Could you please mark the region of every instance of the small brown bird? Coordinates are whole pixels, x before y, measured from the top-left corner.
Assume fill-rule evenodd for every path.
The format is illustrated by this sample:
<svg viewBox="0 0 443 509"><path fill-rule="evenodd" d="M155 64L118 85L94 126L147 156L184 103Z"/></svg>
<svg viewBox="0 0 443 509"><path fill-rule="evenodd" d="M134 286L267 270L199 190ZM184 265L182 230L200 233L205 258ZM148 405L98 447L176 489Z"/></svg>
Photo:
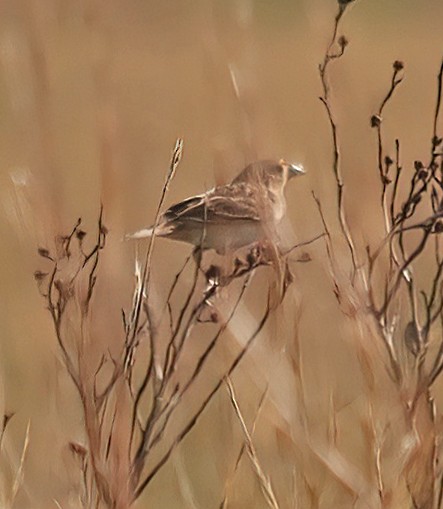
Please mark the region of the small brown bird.
<svg viewBox="0 0 443 509"><path fill-rule="evenodd" d="M284 192L286 184L291 178L305 173L301 166L290 164L283 160L277 161L265 160L252 163L242 170L238 176L229 184L216 187L203 194L191 197L170 207L161 217L155 232L156 236L164 237L189 243L204 249L214 249L217 253L222 254L262 241L275 238L276 226L284 215L286 207ZM126 236L130 239L139 239L149 237L153 234L153 227Z"/></svg>

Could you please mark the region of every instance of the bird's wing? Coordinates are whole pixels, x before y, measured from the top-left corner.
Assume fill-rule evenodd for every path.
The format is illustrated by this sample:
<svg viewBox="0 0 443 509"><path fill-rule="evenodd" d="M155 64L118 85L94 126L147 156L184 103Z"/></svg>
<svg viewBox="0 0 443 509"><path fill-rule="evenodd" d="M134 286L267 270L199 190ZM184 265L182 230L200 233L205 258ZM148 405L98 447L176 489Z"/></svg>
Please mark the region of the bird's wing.
<svg viewBox="0 0 443 509"><path fill-rule="evenodd" d="M238 220L259 221L261 220L257 206L257 201L253 194L247 190L244 186L234 185L226 185L214 189L205 194L190 198L172 206L165 212L164 217L167 221L174 221L189 220L197 222L212 222L232 220Z"/></svg>

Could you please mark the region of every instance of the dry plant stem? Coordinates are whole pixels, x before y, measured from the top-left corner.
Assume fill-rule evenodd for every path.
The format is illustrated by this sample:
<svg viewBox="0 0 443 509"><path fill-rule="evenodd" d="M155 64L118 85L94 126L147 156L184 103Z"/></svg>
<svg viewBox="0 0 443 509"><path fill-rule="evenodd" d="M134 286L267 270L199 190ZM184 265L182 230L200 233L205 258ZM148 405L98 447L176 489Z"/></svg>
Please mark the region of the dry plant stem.
<svg viewBox="0 0 443 509"><path fill-rule="evenodd" d="M128 327L126 333L126 342L125 369L128 374L128 382L132 394L131 381L131 368L134 352L137 345L137 338L140 332L139 325L142 310L144 309L146 313L149 327L150 349L150 360L143 379L136 393L133 406L129 452L131 451L140 403L143 395L151 378L152 373L155 372L156 354L156 332L149 306L149 288L151 269L151 262L155 239L155 233L158 226L161 211L170 183L174 176L181 159L183 148L183 139L178 139L175 144L164 186L163 187L154 222L153 230L146 253L144 263L142 267L133 306L133 311L131 314L131 322ZM149 433L149 420L143 431L143 437L142 442L139 446L137 456L141 457L141 451L147 439L146 437ZM151 413L151 418L157 413L158 398L155 398ZM141 463L138 468L142 469Z"/></svg>
<svg viewBox="0 0 443 509"><path fill-rule="evenodd" d="M194 325L199 312L205 304L206 300L210 298L215 288L205 292L198 305L193 308L187 321L182 329L182 333L177 343L176 339L180 331L185 316L189 308L196 289L197 285L201 262L202 250L198 245L194 250L193 254L195 265L193 282L184 304L182 307L175 329L173 329L170 340L168 344L160 378L158 376L154 378L153 387L153 403L144 428L142 425L142 439L136 452L134 463L134 486L136 485L143 469L146 456L149 449L149 444L154 427L167 410L172 401L176 401L178 387L174 388L174 392L168 401L164 404L164 396L177 365L186 340L189 336ZM136 413L140 397L144 390L149 379L148 371L137 396L137 404L134 409ZM151 351L154 351L155 343L153 339L153 330L150 331L151 343ZM205 232L205 228L203 228L201 243L203 243ZM133 419L131 436L134 431L134 419ZM175 283L174 281L169 294L172 293ZM151 361L155 356L151 355Z"/></svg>
<svg viewBox="0 0 443 509"><path fill-rule="evenodd" d="M442 100L443 86L443 60L442 60L437 78L437 99L434 113L432 147L431 165L434 165L437 156L436 152L437 142L439 140L438 131L438 125ZM443 341L442 341L438 352L432 367L429 378L429 385L432 386L443 370ZM436 239L435 251L439 270L435 279L431 296L435 296L437 284L441 275L442 265L440 260L438 239ZM443 307L443 292L440 284L439 292L441 301ZM440 307L439 312L441 320L441 327L443 327L443 319L442 310ZM443 157L442 156L441 167L443 167ZM438 207L441 208L441 201ZM435 319L437 319L437 314L435 314ZM443 178L442 174L439 178ZM428 323L429 321L429 314L428 316ZM440 181L440 187L442 185Z"/></svg>
<svg viewBox="0 0 443 509"><path fill-rule="evenodd" d="M379 308L375 305L374 268L382 251L381 247L373 254L368 246L368 274L359 271L381 338L389 356L393 379L396 386L404 390L404 380L409 393L405 399L404 413L406 421L416 434L420 444L411 454L404 473L414 503L429 500L429 477L433 474L429 456L434 454L433 437L425 437L427 430L435 430L435 418L430 411L432 404L429 391L429 382L443 370L443 361L435 368L443 351L443 345L439 350L430 376L425 361L430 329L439 317L442 324L443 294L441 259L436 246L437 265L430 291L420 291L413 270L417 262L428 249L430 239L443 231L441 220L443 180L437 173L438 167L436 163L441 155L437 148L443 141L436 135L441 102L443 75L443 62L438 77L437 103L434 116L431 162L426 167L417 160L406 199L397 213L396 201L402 169L400 162L400 142L395 143L395 178L392 191L388 196L388 188L391 183L388 173L394 161L384 155L381 123L384 110L402 79L398 74L403 68L402 62L396 62L390 88L380 105L377 113L371 120L373 127L377 127L378 149L377 153L378 169L382 185L381 198L386 234L383 246L389 245L389 268L382 302ZM340 3L334 26L332 38L319 69L323 88L323 95L320 99L325 107L330 125L334 152L333 169L336 182L338 212L341 230L350 250L353 264L351 283L354 284L357 266L353 239L347 224L343 201L344 185L341 172L338 131L331 104L328 77L328 67L330 62L343 56L346 44L344 38L337 39L339 24L347 4ZM408 301L409 327L417 337L417 350L413 358L414 380L407 380L408 368L406 364L409 360L404 357L404 346L397 344L397 340L405 340L401 336L400 320L402 312L400 286L405 281ZM408 225L407 221L414 217L423 198L428 198L431 184L433 188L432 201L433 215L414 225ZM381 449L378 442L375 459L378 489L382 500L386 494L380 457ZM340 294L335 267L336 260L328 234L326 246L337 297L340 301ZM406 235L409 230L421 231L421 235L411 249L407 248ZM421 295L424 303L425 321L423 327L419 321L423 310L417 298ZM316 200L326 233L328 230L319 201ZM408 387L409 382L415 383L412 388ZM414 478L415 472L421 470L420 474ZM422 476L424 468L428 474Z"/></svg>
<svg viewBox="0 0 443 509"><path fill-rule="evenodd" d="M438 137L438 124L439 118L442 99L443 83L443 60L442 60L439 72L437 78L437 97L435 110L434 114L433 131L433 141ZM435 147L433 142L433 153Z"/></svg>
<svg viewBox="0 0 443 509"><path fill-rule="evenodd" d="M352 270L354 276L357 266L356 251L353 239L347 221L344 206L344 183L341 170L340 159L340 154L337 129L337 124L335 120L330 99L329 74L329 67L331 62L343 56L347 42L344 38L340 38L340 48L338 52L334 52L334 47L337 43L337 36L340 22L348 4L340 4L338 12L335 18L332 37L325 54L323 61L319 66L319 72L323 90L323 95L319 98L325 107L331 130L333 146L333 171L336 182L337 192L337 207L340 226L350 252L352 261Z"/></svg>
<svg viewBox="0 0 443 509"><path fill-rule="evenodd" d="M326 240L325 242L328 261L330 268L330 273L333 280L334 288L334 293L338 300L340 295L340 290L339 283L336 276L335 260L332 242L330 233L323 211L320 201L312 190L312 194L316 204L320 217L324 229L324 233Z"/></svg>
<svg viewBox="0 0 443 509"><path fill-rule="evenodd" d="M138 331L138 327L144 300L146 298L146 308L149 313L149 289L151 269L151 260L154 246L156 230L158 226L161 211L170 183L174 176L181 159L183 148L183 139L177 139L173 152L168 172L157 209L152 233L147 250L142 270L142 274L140 286L134 308L134 314L127 340L127 349L128 347L127 359L130 360L134 344ZM148 317L151 329L153 329L153 325L152 318Z"/></svg>
<svg viewBox="0 0 443 509"><path fill-rule="evenodd" d="M167 351L163 368L163 376L162 387L164 387L172 374L174 367L180 355L185 339L183 335L181 336L180 340L176 343L177 336L182 328L184 334L187 334L199 310L209 296L203 296L197 306L195 306L190 315L187 322L183 327L183 321L191 303L192 298L196 289L197 285L201 262L201 250L197 247L195 251L196 260L193 281L184 304L181 310L167 348Z"/></svg>
<svg viewBox="0 0 443 509"><path fill-rule="evenodd" d="M166 303L165 308L166 306L169 316L171 334L173 330L173 325L174 321L172 313L172 307L171 302L172 296L178 283L192 256L192 254L186 257L185 261L180 269L176 274L167 296Z"/></svg>
<svg viewBox="0 0 443 509"><path fill-rule="evenodd" d="M396 89L403 80L403 76L397 77L402 70L394 64L394 69L390 87L386 95L380 105L376 117L372 117L376 119L375 126L377 130L378 154L378 166L380 181L382 186L381 203L384 216L386 233L389 233L394 221L393 215L389 213L386 194L387 188L391 181L388 174L389 174L390 164L386 163L384 168L384 162L383 139L382 132L383 116L384 109L393 95Z"/></svg>
<svg viewBox="0 0 443 509"><path fill-rule="evenodd" d="M399 233L399 245L403 260L403 264L399 267L395 281L387 295L380 311L381 315L386 315L387 309L395 294L402 278L405 282L408 288L414 319L419 331L416 308L416 301L414 288L414 280L407 270L414 260L423 252L426 247L428 239L442 214L440 209L434 210L434 214L427 219L415 225L404 227L404 221L414 215L420 197L427 189L428 183L435 177L432 169L435 165L436 155L435 151L437 136L438 119L441 105L443 72L443 64L442 62L437 79L437 97L433 123L433 132L431 158L428 167L431 171L426 176L420 187L416 188L420 180L416 172L412 178L408 197L402 207L402 212L394 217L394 204L401 168L399 162L399 141L396 142L396 176L393 194L391 200L391 217L393 228L389 233L395 230ZM407 257L405 253L403 236L405 232L414 228L423 228L423 237L411 255ZM397 78L398 72L394 62L394 73L391 83L391 87L380 108L381 112L396 88L403 78ZM438 268L434 281L434 288L439 280L441 272ZM430 293L434 296L431 300L434 304L435 290ZM390 247L392 255L396 252ZM379 136L380 140L380 125L378 125Z"/></svg>
<svg viewBox="0 0 443 509"><path fill-rule="evenodd" d="M263 468L260 462L254 445L238 403L234 388L230 379L230 377L226 377L225 382L231 402L243 432L245 447L249 457L263 494L268 505L272 509L279 509L279 505L275 496L270 479L265 473Z"/></svg>
<svg viewBox="0 0 443 509"><path fill-rule="evenodd" d="M441 155L436 149L443 142L438 136L437 131L442 95L443 62L437 77L437 97L433 123L433 135L431 145L431 156L428 166L417 160L414 164L415 172L411 180L409 193L398 214L394 216L396 188L400 177L399 144L396 142L396 178L391 207L392 231L396 232L401 259L396 272L390 275L390 287L386 294L378 318L388 325L398 319L399 310L393 313L390 323L388 316L388 307L398 306L401 297L398 292L401 281L405 282L409 303L410 321L405 332L404 341L409 340L406 345L413 357L414 390L406 404L406 417L417 436L420 442L410 458L410 463L405 472L407 484L414 507L438 507L440 495L435 483L432 489L432 478L436 478L436 453L438 445L436 409L429 390L443 369L443 343L441 339L442 314L443 306L442 277L443 267L440 249L439 236L442 231L442 203L441 199L442 187L441 175L437 175L438 166L437 161ZM433 245L435 260L435 268L430 289L425 291L419 288L413 269L429 250L432 236L436 239ZM414 217L420 202L430 198L433 215L413 225L405 225L406 220ZM405 247L405 235L411 230L421 230L421 236L408 255ZM434 338L440 337L438 352L431 362L428 347L432 330ZM439 318L441 323L436 329L434 325ZM401 368L407 373L405 366L400 364Z"/></svg>
<svg viewBox="0 0 443 509"><path fill-rule="evenodd" d="M53 267L49 275L47 291L42 293L46 300L48 309L52 318L57 339L67 371L77 390L82 404L85 423L85 430L88 438L90 463L98 500L103 500L108 506L112 506L112 500L109 483L103 473L103 459L101 453L101 429L98 417L103 400L96 393L96 379L91 379L85 371L82 353L86 345L85 332L85 322L89 312L89 308L95 287L97 270L101 251L105 245L107 231L103 224L103 210L101 207L98 223L97 239L89 253L84 252L82 240L85 234L79 228L82 221L79 220L72 231L68 236L60 238L59 247L56 255L50 256L48 251L44 249L39 249L39 254L50 261ZM67 346L62 328L67 319L67 305L74 301L76 280L83 272L87 277L86 294L80 299L80 328L79 332L80 340L77 344L74 352ZM69 260L76 268L74 275L64 280L59 278L59 274L62 270L60 264L61 260ZM105 398L115 381L115 373L120 371L117 364L105 390ZM77 259L72 259L71 246L74 235L77 239ZM41 281L42 273L36 272L36 280Z"/></svg>
<svg viewBox="0 0 443 509"><path fill-rule="evenodd" d="M188 381L183 384L182 388L174 387L174 393L163 404L161 409L159 405L155 416L153 415L148 419L149 433L146 437L146 442L144 445L145 451L148 451L161 440L169 420L172 416L174 411L181 401L185 394L195 381L200 373L212 350L213 350L222 334L227 328L234 315L250 281L253 273L248 273L238 297L227 319L218 330L209 344L198 360L193 372ZM210 291L205 293L206 296L202 300L194 309L201 309L201 303L207 299L208 293L213 293L217 287L213 287ZM151 440L150 438L154 428L162 417L163 421ZM162 394L157 398L160 403L164 399ZM172 365L176 367L177 357ZM185 329L186 331L192 324L188 324ZM137 454L142 454L140 448ZM171 370L170 376L173 375Z"/></svg>
<svg viewBox="0 0 443 509"><path fill-rule="evenodd" d="M286 251L282 253L283 258L284 257L286 256L296 249L309 245L326 236L325 232L322 233L317 235L311 239L306 241L301 242L294 245Z"/></svg>
<svg viewBox="0 0 443 509"><path fill-rule="evenodd" d="M438 497L437 509L443 509L443 476L440 482L439 496Z"/></svg>
<svg viewBox="0 0 443 509"><path fill-rule="evenodd" d="M373 406L372 402L369 402L368 414L369 416L370 425L371 441L373 445L374 460L374 464L380 500L383 501L385 494L382 471L381 454L382 456L382 440L380 440L379 433L377 430L376 422L374 418Z"/></svg>
<svg viewBox="0 0 443 509"><path fill-rule="evenodd" d="M224 378L231 375L235 370L265 325L271 313L271 309L268 295L268 301L265 312L260 321L256 329L236 356L225 374L219 380L205 398L191 419L177 435L173 442L167 451L158 462L150 471L135 490L134 501L140 496L146 487L166 462L177 447L193 428L208 405L223 383Z"/></svg>
<svg viewBox="0 0 443 509"><path fill-rule="evenodd" d="M23 477L24 466L26 458L29 445L30 437L30 422L28 422L25 435L20 462L16 471L8 505L8 507L12 508L20 488L23 484Z"/></svg>
<svg viewBox="0 0 443 509"><path fill-rule="evenodd" d="M220 504L219 509L226 509L228 502L228 496L227 494L228 488L233 482L242 458L246 449L246 445L244 441L243 441L235 462L233 471L230 477L226 480L225 485L225 494ZM257 407L251 427L250 437L253 437L258 420L265 401L268 393L268 385L267 385L261 396L259 401Z"/></svg>
<svg viewBox="0 0 443 509"><path fill-rule="evenodd" d="M134 459L133 480L134 485L141 474L149 451L163 438L165 429L175 410L182 400L185 394L195 381L219 339L229 324L244 294L255 269L262 263L260 259L243 270L237 270L229 277L231 281L246 274L241 290L227 319L218 330L196 363L194 370L188 381L181 383L181 387L177 384L172 388L172 394L165 396L177 366L186 341L196 323L197 318L200 312L206 304L218 292L218 282L210 283L203 295L189 313L187 320L182 323L183 318L189 307L197 284L197 280L200 269L200 252L199 250L194 273L194 280L181 311L178 323L172 335L166 350L162 380L154 388L151 409L142 429L142 438L138 446ZM133 415L132 430L133 435L135 423ZM145 377L144 383L148 383ZM180 335L176 336L181 331Z"/></svg>
<svg viewBox="0 0 443 509"><path fill-rule="evenodd" d="M218 330L204 351L199 358L191 375L189 378L177 392L174 398L169 399L169 404L165 405L161 415L166 414L162 425L154 436L149 444L149 448L153 447L162 437L170 418L182 399L186 393L195 382L207 360L210 354L217 344L220 338L231 322L248 286L253 273L249 273L245 279L241 290L231 311L226 320Z"/></svg>
<svg viewBox="0 0 443 509"><path fill-rule="evenodd" d="M394 283L391 288L388 292L387 296L383 305L379 312L380 315L385 315L387 311L388 307L392 301L398 289L402 279L404 279L410 289L413 284L413 279L412 281L411 276L407 270L410 266L422 253L426 245L428 240L431 233L431 229L426 229L423 233L422 237L419 243L414 250L409 256L403 263L400 267L396 275Z"/></svg>
<svg viewBox="0 0 443 509"><path fill-rule="evenodd" d="M142 428L142 437L136 451L133 464L133 484L136 486L143 470L146 457L148 453L148 446L154 427L161 416L163 412L163 397L167 388L177 361L177 356L174 342L180 328L183 319L188 309L195 291L197 284L199 269L199 262L197 262L195 268L193 282L189 291L185 302L181 310L179 320L168 344L162 370L161 379L156 382L157 376L153 367L153 363L155 363L155 354L152 350L155 346L155 342L153 338L152 330L150 331L151 345L151 355L149 368L146 372L138 391L134 402L131 429L131 437L133 437L135 430L136 419L142 396L150 380L152 379L151 374L154 373L152 404L149 414Z"/></svg>
<svg viewBox="0 0 443 509"><path fill-rule="evenodd" d="M6 413L3 415L2 429L1 427L0 436L0 451L3 443L4 435L10 421L15 414L13 413Z"/></svg>

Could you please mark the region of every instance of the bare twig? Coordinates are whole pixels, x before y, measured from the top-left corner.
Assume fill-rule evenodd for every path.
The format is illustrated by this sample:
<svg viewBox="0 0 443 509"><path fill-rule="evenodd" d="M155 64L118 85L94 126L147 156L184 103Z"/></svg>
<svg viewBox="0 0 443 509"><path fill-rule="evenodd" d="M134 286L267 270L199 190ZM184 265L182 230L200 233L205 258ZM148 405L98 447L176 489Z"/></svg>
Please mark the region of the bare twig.
<svg viewBox="0 0 443 509"><path fill-rule="evenodd" d="M377 130L377 135L378 153L377 155L380 180L382 187L381 202L385 223L385 227L387 234L390 230L393 223L393 208L388 209L386 193L388 185L392 182L388 174L394 161L388 156L384 157L382 128L383 120L383 115L384 109L393 95L396 89L403 80L403 76L398 77L404 67L402 62L396 60L393 65L393 73L389 90L381 102L377 113L371 117L371 126ZM396 179L398 185L398 180L399 172L397 171ZM389 210L392 212L389 215ZM398 161L398 153L397 158Z"/></svg>
<svg viewBox="0 0 443 509"><path fill-rule="evenodd" d="M348 42L346 38L342 36L337 39L339 26L341 20L345 12L348 3L339 3L338 11L335 17L332 36L326 51L322 62L319 66L319 72L323 90L323 95L319 97L325 108L331 129L333 148L333 164L332 168L336 183L337 193L337 208L340 226L351 255L353 271L354 275L358 264L357 263L356 251L351 233L347 221L344 205L344 184L340 162L340 153L338 137L338 130L330 98L329 73L329 66L333 61L342 57ZM334 47L338 44L338 51L334 51Z"/></svg>
<svg viewBox="0 0 443 509"><path fill-rule="evenodd" d="M195 426L199 418L206 408L223 383L224 377L230 376L235 370L243 358L266 323L271 313L271 309L268 298L268 303L265 312L256 329L245 344L241 350L234 359L226 373L219 380L205 398L190 420L178 434L173 442L166 452L154 467L150 471L138 486L135 491L134 499L138 498L157 473L168 460L175 449Z"/></svg>

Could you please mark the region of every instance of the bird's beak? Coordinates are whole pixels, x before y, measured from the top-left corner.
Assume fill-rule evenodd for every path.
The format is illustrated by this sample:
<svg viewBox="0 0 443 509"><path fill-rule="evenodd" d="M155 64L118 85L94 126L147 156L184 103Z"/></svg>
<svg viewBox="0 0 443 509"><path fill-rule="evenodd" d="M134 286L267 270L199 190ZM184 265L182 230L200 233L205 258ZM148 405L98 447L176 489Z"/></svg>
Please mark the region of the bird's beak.
<svg viewBox="0 0 443 509"><path fill-rule="evenodd" d="M289 178L296 176L300 176L305 174L306 172L301 165L289 164L288 163L289 174Z"/></svg>

